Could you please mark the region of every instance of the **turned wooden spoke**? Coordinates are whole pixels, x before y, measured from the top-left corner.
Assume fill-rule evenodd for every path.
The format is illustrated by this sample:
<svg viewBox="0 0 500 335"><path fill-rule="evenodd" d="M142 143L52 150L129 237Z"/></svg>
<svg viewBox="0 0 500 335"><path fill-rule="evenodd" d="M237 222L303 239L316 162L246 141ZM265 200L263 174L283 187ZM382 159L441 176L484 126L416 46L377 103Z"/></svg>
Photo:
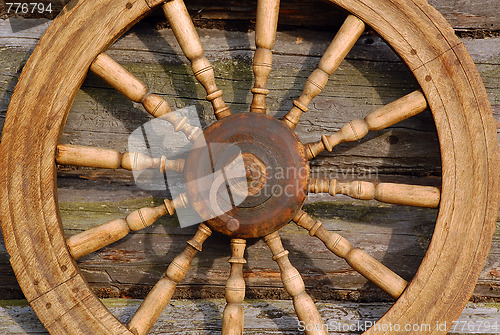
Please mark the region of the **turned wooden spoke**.
<svg viewBox="0 0 500 335"><path fill-rule="evenodd" d="M280 268L282 281L286 290L292 297L295 310L300 321L303 321L306 328L306 334L311 335L325 335L327 334L321 317L312 299L305 291L305 285L301 276L297 269L290 263L288 256L288 251L284 249L280 236L278 232L275 232L264 237L266 242L273 254L273 258L278 264Z"/></svg>
<svg viewBox="0 0 500 335"><path fill-rule="evenodd" d="M323 227L321 222L315 220L301 209L293 219L296 224L308 230L311 236L315 236L321 240L326 246L331 251L336 255L346 260L350 266L362 275L396 299L402 294L408 284L405 280L378 261L358 248L354 248L349 241L340 235L332 232Z"/></svg>
<svg viewBox="0 0 500 335"><path fill-rule="evenodd" d="M311 193L328 193L333 196L337 194L343 194L357 199L366 200L375 199L379 201L394 204L421 207L437 208L440 202L440 189L435 187L389 183L375 183L363 181L356 181L344 183L338 181L334 179L311 179L308 191Z"/></svg>
<svg viewBox="0 0 500 335"><path fill-rule="evenodd" d="M266 113L266 104L265 100L266 96L269 92L267 88L267 80L272 67L272 49L275 43L280 1L278 0L259 0L257 4L257 12L255 32L255 37L256 49L253 62L253 68L255 83L252 89L253 97L252 103L250 108L252 112Z"/></svg>
<svg viewBox="0 0 500 335"><path fill-rule="evenodd" d="M165 155L158 158L153 158L145 154L137 152L128 152L122 153L112 149L66 144L58 144L56 154L56 160L57 164L89 167L114 169L121 168L128 170L135 171L147 169L151 168L158 169L162 172L171 171L182 173L184 168L185 162L183 159L169 160Z"/></svg>
<svg viewBox="0 0 500 335"><path fill-rule="evenodd" d="M165 199L162 204L156 207L145 207L134 211L125 218L116 219L105 223L80 233L73 235L66 239L66 243L70 252L74 259L78 259L102 248L123 238L131 231L137 231L145 228L151 225L159 218L167 214L173 215L176 208L185 208L187 205L187 198L185 194L181 194L173 200Z"/></svg>
<svg viewBox="0 0 500 335"><path fill-rule="evenodd" d="M308 111L308 107L312 99L318 95L325 87L331 74L337 69L340 64L345 58L365 29L365 23L353 15L349 15L332 41L318 64L318 68L311 73L307 80L302 93L299 99L293 101L293 108L284 116L283 121L292 129L296 127L302 114Z"/></svg>
<svg viewBox="0 0 500 335"><path fill-rule="evenodd" d="M105 53L101 53L96 58L91 65L90 70L104 80L114 88L123 94L132 101L142 103L148 113L155 117L160 117L171 123L176 131L182 131L190 141L194 142L202 132L200 128L193 126L188 123L187 117L182 117L173 112L170 106L164 99L157 95L150 92L145 84L133 75Z"/></svg>
<svg viewBox="0 0 500 335"><path fill-rule="evenodd" d="M209 227L202 223L198 227L198 229L194 237L187 242L187 246L183 252L174 258L174 259L167 269L164 275L156 284L147 296L130 320L127 327L136 335L143 335L148 333L161 314L170 300L178 283L185 277L191 265L191 263L197 253L202 251L202 246L204 242L212 233Z"/></svg>
<svg viewBox="0 0 500 335"><path fill-rule="evenodd" d="M217 88L215 81L214 71L210 63L206 57L200 40L183 0L170 0L164 3L163 8L165 14L170 24L172 30L183 52L191 63L193 72L198 81L203 85L206 91L207 95L206 99L211 102L217 119L221 119L231 115L229 108L223 100L222 97L223 92Z"/></svg>
<svg viewBox="0 0 500 335"><path fill-rule="evenodd" d="M227 303L223 313L222 332L223 335L243 335L244 320L243 309L242 303L245 295L245 282L243 276L243 267L246 262L244 258L244 254L246 243L245 239L232 239L231 243L232 257L228 260L231 264L231 272L226 284L225 291L225 295Z"/></svg>
<svg viewBox="0 0 500 335"><path fill-rule="evenodd" d="M354 141L361 139L370 131L380 130L388 127L408 118L424 111L428 106L425 97L421 91L417 90L372 112L363 119L357 119L350 122L345 125L337 132L329 136L323 135L320 141L306 144L306 153L309 160L315 157L321 152L325 150L332 151L333 147L343 142Z"/></svg>

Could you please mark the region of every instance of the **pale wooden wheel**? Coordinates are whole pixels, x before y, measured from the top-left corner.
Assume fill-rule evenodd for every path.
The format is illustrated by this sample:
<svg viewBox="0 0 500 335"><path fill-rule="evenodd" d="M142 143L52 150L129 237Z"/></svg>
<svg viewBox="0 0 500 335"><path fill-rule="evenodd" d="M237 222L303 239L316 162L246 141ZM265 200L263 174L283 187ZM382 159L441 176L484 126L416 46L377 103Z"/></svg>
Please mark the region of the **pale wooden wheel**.
<svg viewBox="0 0 500 335"><path fill-rule="evenodd" d="M227 304L223 319L223 334L241 334L243 326L242 302L245 284L241 275L246 236L264 236L280 268L285 287L292 297L299 319L308 324L322 324L321 318L297 271L291 264L277 232L282 223L263 231L238 233L238 227L202 223L183 253L176 258L127 325L120 323L91 292L74 260L121 238L130 231L145 228L162 215L173 212L174 206L185 206L190 199L184 194L157 207L137 210L124 219L117 219L78 235L65 238L60 221L56 193L56 151L60 163L130 169L153 167L183 171L185 162L124 154L112 150L58 145L58 139L71 104L89 68L133 101L142 102L146 110L154 116L163 115L194 142L201 131L172 114L166 102L148 91L145 85L102 52L120 35L162 1L153 0L73 1L47 30L23 70L8 110L1 146L1 202L2 228L13 268L27 299L51 334L144 334L149 331L173 294L176 285L184 276L192 260L213 228L227 229L232 237L231 273L226 289ZM382 129L429 108L434 116L442 154L442 188L359 182L344 184L331 180L304 180L309 192L343 193L354 197L417 206L440 207L432 242L416 275L409 283L337 234L328 231L300 209L303 199L286 216L322 240L333 253L344 258L352 267L398 300L379 322L386 324L435 324L456 319L470 296L488 253L498 208L499 192L498 164L499 157L494 125L485 91L474 65L462 44L440 14L422 0L329 0L351 13L305 85L304 91L283 121L292 130L310 102L320 91L367 25L377 31L408 65L422 88L370 114L363 120L354 120L334 134L323 136L319 142L296 147L303 159L311 159L324 149L330 150L340 142L358 140L370 130ZM186 57L191 61L195 75L205 88L218 119L234 120L215 83L213 73L182 0L171 0L162 5ZM254 116L266 111L267 78L271 67L279 4L278 0L259 0L257 13L254 98L250 108ZM325 334L322 329L307 334ZM365 333L377 333L373 328Z"/></svg>

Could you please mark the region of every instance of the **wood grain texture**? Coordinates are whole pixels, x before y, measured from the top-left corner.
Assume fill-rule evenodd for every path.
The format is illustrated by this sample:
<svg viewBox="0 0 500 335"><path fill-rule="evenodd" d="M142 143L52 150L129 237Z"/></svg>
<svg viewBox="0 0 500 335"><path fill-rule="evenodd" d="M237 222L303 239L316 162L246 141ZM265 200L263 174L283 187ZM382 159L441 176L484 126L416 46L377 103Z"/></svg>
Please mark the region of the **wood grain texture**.
<svg viewBox="0 0 500 335"><path fill-rule="evenodd" d="M315 220L302 210L292 219L295 223L309 231L310 236L315 236L321 240L329 250L339 257L343 258L350 266L369 280L381 288L395 299L399 298L409 283L397 274L359 248L355 248L349 241L342 236L329 230L325 229L320 221Z"/></svg>
<svg viewBox="0 0 500 335"><path fill-rule="evenodd" d="M500 6L498 3L492 3L485 0L476 1L472 0L460 0L456 1L436 0L430 0L429 3L440 11L455 29L475 29L473 28L496 30L500 29L498 17ZM305 26L314 26L318 27L323 26L339 25L342 21L335 18L335 12L329 7L320 1L310 1L306 2L295 0L284 0L282 3L282 8L287 8L280 15L282 24L297 25L299 21ZM199 0L197 1L192 1L190 7L194 12L202 10L199 15L201 18L212 19L228 19L234 17L243 19L248 17L253 13L254 5L241 6L240 2L212 1L208 4L209 0ZM317 14L325 12L332 14L327 17L322 17Z"/></svg>
<svg viewBox="0 0 500 335"><path fill-rule="evenodd" d="M381 262L388 265L407 280L413 277L430 241L437 212L433 209L402 207L358 200L337 199L332 202L318 202L329 199L314 195L310 200L314 202L306 210L330 230L336 230L355 245L361 247ZM174 218L163 217L146 231L132 233L124 240L105 248L98 253L87 256L79 260L79 265L94 292L101 297L124 297L143 298L160 277L164 268L182 249L184 243L195 232L191 229L181 229ZM281 231L287 249L291 251L290 259L303 275L308 291L314 299L332 299L354 301L383 301L389 299L388 295L377 289L349 267L343 260L332 255L319 240L311 239L305 230L290 226ZM62 203L62 216L66 236L72 235L116 217L126 216L128 208L158 205L160 199L146 199L125 200L128 196L113 192L113 198L120 197L125 199L120 201L95 202L99 196L107 197L118 184L110 184L105 188L98 189L85 187L86 182L82 181L81 186L76 189L74 183L60 189L60 198L75 201ZM194 260L196 271L190 272L177 288L174 298L224 298L224 287L229 274L227 260L231 255L228 240L216 235L206 242L205 251ZM266 257L267 247L261 242L249 244L246 256L250 263L244 266L244 275L247 282L247 298L275 298L286 299L277 270L270 257ZM491 252L474 293L474 301L500 299L499 257L500 237L498 227ZM6 257L1 257L0 262L0 296L7 298L23 298Z"/></svg>
<svg viewBox="0 0 500 335"><path fill-rule="evenodd" d="M174 127L175 132L182 131L190 141L194 142L201 133L201 128L190 126L186 117L181 117L175 113L172 113L172 109L165 99L157 95L150 92L146 85L109 56L103 52L97 56L90 66L90 70L118 91L134 102L140 102L148 113L157 118L161 118L171 123Z"/></svg>
<svg viewBox="0 0 500 335"><path fill-rule="evenodd" d="M138 231L146 228L150 226L158 219L166 214L173 215L176 209L187 208L187 199L184 193L171 200L169 199L164 199L161 205L154 207L145 207L135 210L122 219L115 219L89 229L77 234L71 236L66 239L67 246L72 257L76 260L113 243L123 238L132 231Z"/></svg>
<svg viewBox="0 0 500 335"><path fill-rule="evenodd" d="M65 144L57 144L56 160L57 164L74 166L98 168L115 169L122 168L131 171L141 171L147 169L156 169L164 173L167 171L174 171L178 173L182 173L186 162L182 159L169 160L166 156L156 157L151 157L145 154L138 152L129 152L121 153L115 150L90 146L84 146Z"/></svg>
<svg viewBox="0 0 500 335"><path fill-rule="evenodd" d="M309 160L315 157L324 150L332 151L334 147L343 142L349 142L358 141L367 135L369 131L381 130L421 113L427 109L427 103L422 92L415 91L396 100L370 113L363 119L356 119L349 122L343 126L336 133L329 135L322 135L321 140L313 143L306 144L307 151Z"/></svg>

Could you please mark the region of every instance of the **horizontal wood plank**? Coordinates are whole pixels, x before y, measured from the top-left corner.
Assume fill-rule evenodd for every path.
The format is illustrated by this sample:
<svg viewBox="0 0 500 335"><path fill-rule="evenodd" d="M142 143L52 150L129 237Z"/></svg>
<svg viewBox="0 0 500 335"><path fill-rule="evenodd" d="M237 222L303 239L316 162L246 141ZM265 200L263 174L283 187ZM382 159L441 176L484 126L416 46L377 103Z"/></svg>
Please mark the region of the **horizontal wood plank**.
<svg viewBox="0 0 500 335"><path fill-rule="evenodd" d="M224 301L220 299L208 300L173 300L163 313L150 334L176 334L180 333L199 334L220 334ZM290 301L266 300L249 300L242 303L245 315L245 334L257 335L264 334L297 334L299 325ZM355 304L346 302L328 302L322 301L317 303L319 311L329 328L329 334L333 335L342 334L358 334L363 331L365 326L377 321L391 305L386 303ZM452 335L476 333L485 334L494 334L500 332L500 306L496 304L479 304L469 303L464 310L451 330L448 334ZM44 335L48 334L25 301L0 301L0 332L4 334L33 335ZM102 299L104 303L120 321L126 322L139 306L140 301L128 299Z"/></svg>

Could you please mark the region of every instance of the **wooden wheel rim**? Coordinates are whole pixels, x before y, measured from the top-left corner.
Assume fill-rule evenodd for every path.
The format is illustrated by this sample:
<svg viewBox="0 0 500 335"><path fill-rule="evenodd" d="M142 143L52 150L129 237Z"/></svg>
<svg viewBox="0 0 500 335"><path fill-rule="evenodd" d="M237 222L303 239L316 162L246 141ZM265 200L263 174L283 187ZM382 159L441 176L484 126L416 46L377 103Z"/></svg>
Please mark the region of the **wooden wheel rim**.
<svg viewBox="0 0 500 335"><path fill-rule="evenodd" d="M5 124L0 153L3 158L0 181L2 200L1 204L2 228L12 265L24 294L50 333L91 334L108 334L131 333L126 327L113 317L92 293L67 250L58 211L54 161L56 145L68 111L92 61L118 37L158 3L153 0L110 0L98 2L73 1L47 30L24 68L11 100ZM432 242L417 273L404 293L379 323L403 325L449 323L457 318L471 294L488 253L498 211L499 180L496 172L499 160L494 124L485 90L473 63L462 44L440 14L422 0L329 0L354 14L376 30L404 60L420 84L434 115L441 148L443 177L440 209ZM371 329L365 333L392 333Z"/></svg>

